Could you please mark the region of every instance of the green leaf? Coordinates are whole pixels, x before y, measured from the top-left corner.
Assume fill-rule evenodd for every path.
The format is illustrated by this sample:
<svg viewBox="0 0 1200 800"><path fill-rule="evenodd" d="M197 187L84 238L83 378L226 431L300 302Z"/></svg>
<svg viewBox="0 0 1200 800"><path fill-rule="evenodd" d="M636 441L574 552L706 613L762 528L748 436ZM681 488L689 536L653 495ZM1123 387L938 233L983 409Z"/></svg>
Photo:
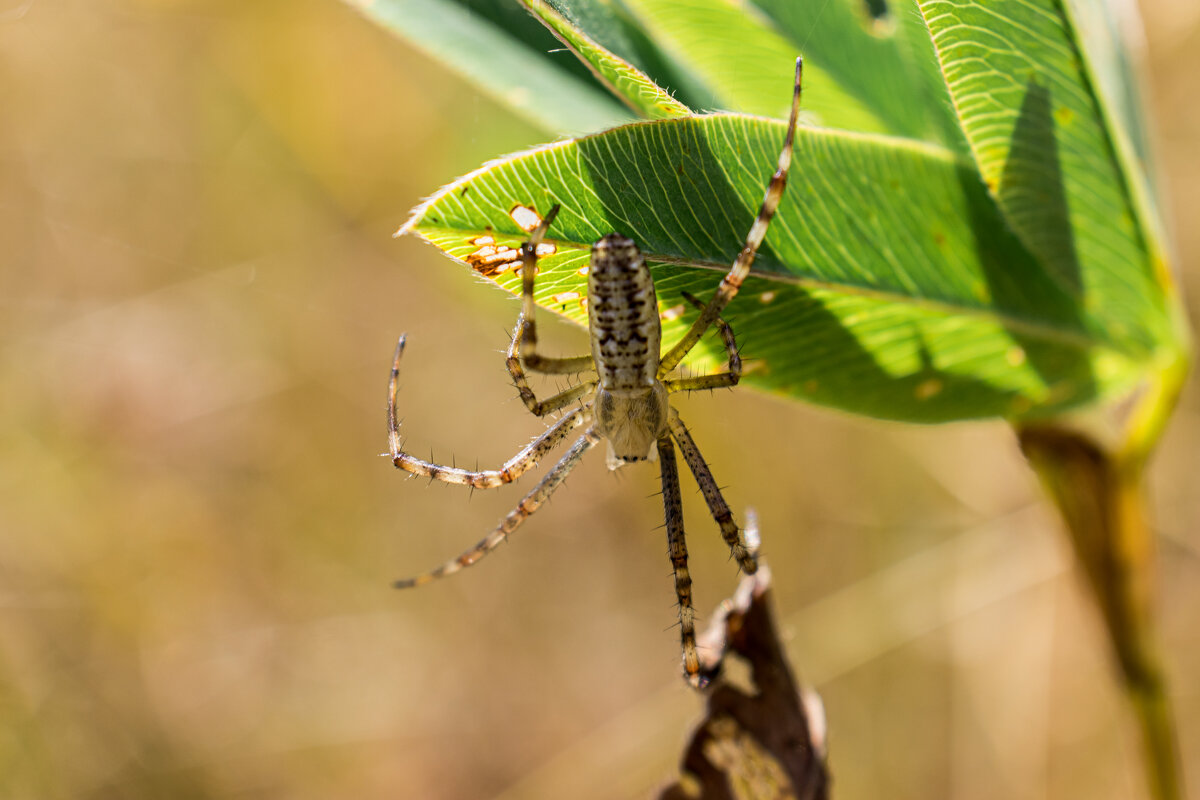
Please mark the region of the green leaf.
<svg viewBox="0 0 1200 800"><path fill-rule="evenodd" d="M370 0L356 4L369 16L466 77L524 117L553 133L578 134L627 121L579 66L585 63L606 87L645 118L665 118L685 108L724 109L779 117L786 114L788 94L779 90L780 76L790 74L796 55L806 55L805 113L816 123L845 129L893 133L958 146L961 137L924 27L906 0L894 9L891 23L881 24L854 10L856 0L758 0L758 6L736 4L728 0L690 0L686 3L661 0L614 0L604 3L576 0L521 0L580 57L580 64L563 56L557 44L529 28L529 15L512 14L517 5L457 0Z"/></svg>
<svg viewBox="0 0 1200 800"><path fill-rule="evenodd" d="M1088 402L1132 385L1142 372L1143 335L1114 336L1111 321L1081 304L1044 270L1021 241L1010 233L970 163L942 148L891 138L801 128L797 135L793 174L752 276L726 312L753 363L745 380L774 392L874 417L931 422L984 416L1036 417ZM415 232L513 293L520 291L514 252L494 254L492 247L515 247L526 236L511 215L517 205L545 212L556 202L563 207L548 236L558 251L539 262L538 302L586 325L584 270L591 243L612 230L634 238L652 263L668 343L679 336L692 315L680 292L709 296L742 245L775 164L785 125L760 118L725 114L637 124L537 149L491 164L449 185L415 211L401 232ZM690 365L695 369L715 369L721 359L719 342L711 341Z"/></svg>
<svg viewBox="0 0 1200 800"><path fill-rule="evenodd" d="M637 115L650 119L661 119L691 115L691 109L678 101L646 75L631 64L600 45L541 0L520 0L523 4L583 61L587 64L610 91L625 102Z"/></svg>
<svg viewBox="0 0 1200 800"><path fill-rule="evenodd" d="M976 164L1006 220L1056 283L1091 313L1106 320L1112 335L1150 350L1161 348L1159 360L1165 363L1175 356L1178 346L1166 297L1173 291L1140 173L1093 77L1067 5L1053 0L921 0L919 5L931 31L943 71Z"/></svg>
<svg viewBox="0 0 1200 800"><path fill-rule="evenodd" d="M791 94L780 90L783 77L791 74L797 55L804 55L803 49L777 32L766 18L749 7L724 0L623 0L653 40L675 60L703 81L710 95L699 100L699 108L732 110L775 117L786 116ZM823 125L851 130L889 132L889 126L873 111L828 74L820 61L808 59L805 64L805 113Z"/></svg>
<svg viewBox="0 0 1200 800"><path fill-rule="evenodd" d="M819 65L844 92L854 97L887 126L887 132L959 147L962 139L952 105L933 54L932 42L912 0L897 0L877 18L868 14L864 0L754 0L754 4L778 31L811 63Z"/></svg>
<svg viewBox="0 0 1200 800"><path fill-rule="evenodd" d="M1142 102L1137 59L1132 57L1144 43L1141 39L1142 27L1135 9L1117 0L1101 0L1097 2L1075 4L1070 8L1081 51L1087 55L1088 66L1095 79L1096 90L1112 113L1109 120L1111 133L1129 141L1138 160L1144 165L1150 158L1147 132L1145 128L1146 110ZM1147 177L1153 176L1153 171L1144 168L1140 171Z"/></svg>
<svg viewBox="0 0 1200 800"><path fill-rule="evenodd" d="M553 38L515 5L506 12L497 4L489 5L490 15L455 0L346 0L365 15L404 39L413 46L437 59L525 119L553 134L580 134L628 122L632 116L592 80L568 54L553 60L546 51L558 48Z"/></svg>

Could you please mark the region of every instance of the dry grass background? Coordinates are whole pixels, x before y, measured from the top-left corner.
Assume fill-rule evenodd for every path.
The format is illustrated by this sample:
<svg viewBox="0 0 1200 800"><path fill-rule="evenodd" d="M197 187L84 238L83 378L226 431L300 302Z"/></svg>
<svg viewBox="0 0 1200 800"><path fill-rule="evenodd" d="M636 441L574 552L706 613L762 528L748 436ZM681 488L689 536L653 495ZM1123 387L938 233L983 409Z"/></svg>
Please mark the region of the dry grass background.
<svg viewBox="0 0 1200 800"><path fill-rule="evenodd" d="M389 238L418 197L488 158L543 138L333 0L0 0L0 798L502 798L640 796L670 773L698 704L679 682L673 599L653 467L607 474L601 457L589 459L552 503L481 567L416 593L394 593L388 583L458 552L491 526L521 490L474 494L402 479L384 459L384 389L394 336L409 331L402 400L410 445L462 460L500 461L540 428L515 400L500 357L517 305L418 242ZM684 411L736 508L757 507L796 664L826 699L837 796L848 798L1127 798L1142 794L1138 746L1100 635L1053 520L1001 424L900 428L793 405L746 390L685 399ZM1192 382L1151 475L1161 546L1161 620L1191 783L1200 788L1200 501L1196 488L1200 400ZM1144 0L1162 187L1190 297L1200 296L1200 103L1200 7L1192 0ZM700 605L707 612L734 586L734 569L696 491L684 489ZM546 336L563 350L583 349L584 335L557 324Z"/></svg>

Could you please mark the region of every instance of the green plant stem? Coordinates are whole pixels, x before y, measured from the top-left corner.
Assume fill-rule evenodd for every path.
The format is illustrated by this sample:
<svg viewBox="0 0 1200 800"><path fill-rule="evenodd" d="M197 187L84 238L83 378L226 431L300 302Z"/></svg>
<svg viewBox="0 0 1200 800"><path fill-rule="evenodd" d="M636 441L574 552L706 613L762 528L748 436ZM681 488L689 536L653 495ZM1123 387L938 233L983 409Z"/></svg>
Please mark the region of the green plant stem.
<svg viewBox="0 0 1200 800"><path fill-rule="evenodd" d="M1180 800L1183 796L1177 740L1154 630L1153 605L1154 538L1147 521L1143 478L1149 443L1140 437L1149 432L1156 436L1173 404L1181 372L1172 370L1162 378L1165 389L1147 392L1130 418L1133 422L1123 447L1115 451L1106 450L1086 434L1050 423L1018 427L1021 448L1064 517L1074 550L1101 612L1122 674L1124 687L1140 726L1151 797L1155 800Z"/></svg>

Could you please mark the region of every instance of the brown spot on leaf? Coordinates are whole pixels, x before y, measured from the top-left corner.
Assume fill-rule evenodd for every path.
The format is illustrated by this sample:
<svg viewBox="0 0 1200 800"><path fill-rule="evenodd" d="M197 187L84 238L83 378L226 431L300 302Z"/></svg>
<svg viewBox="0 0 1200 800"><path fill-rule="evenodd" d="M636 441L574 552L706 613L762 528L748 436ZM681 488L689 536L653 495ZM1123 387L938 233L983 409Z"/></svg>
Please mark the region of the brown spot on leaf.
<svg viewBox="0 0 1200 800"><path fill-rule="evenodd" d="M467 255L464 259L476 272L485 277L491 277L515 267L520 263L518 252L507 248L502 250L490 245L484 245L474 252ZM491 237L480 237L480 239L486 239Z"/></svg>
<svg viewBox="0 0 1200 800"><path fill-rule="evenodd" d="M467 241L479 249L462 258L476 272L485 277L493 277L509 270L517 270L521 264L520 250L505 244L496 244L493 236L485 235ZM557 246L550 242L543 242L538 245L536 252L539 258L557 253Z"/></svg>
<svg viewBox="0 0 1200 800"><path fill-rule="evenodd" d="M919 400L927 400L937 395L943 390L944 386L943 382L937 378L930 378L917 385L914 392L915 397Z"/></svg>

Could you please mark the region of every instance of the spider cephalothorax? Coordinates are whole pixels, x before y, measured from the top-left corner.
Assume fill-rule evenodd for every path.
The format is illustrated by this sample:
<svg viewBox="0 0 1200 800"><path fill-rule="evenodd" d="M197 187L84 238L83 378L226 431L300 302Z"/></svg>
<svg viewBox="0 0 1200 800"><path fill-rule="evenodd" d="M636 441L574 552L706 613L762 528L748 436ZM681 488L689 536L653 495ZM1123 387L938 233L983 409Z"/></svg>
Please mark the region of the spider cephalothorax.
<svg viewBox="0 0 1200 800"><path fill-rule="evenodd" d="M653 279L634 240L612 233L593 244L588 273L588 308L591 355L566 358L547 357L538 353L534 292L538 248L559 210L554 205L521 248L522 308L507 356L507 367L525 405L538 417L580 403L498 470L468 470L435 464L411 456L402 450L396 408L399 363L406 339L398 342L389 385L389 451L395 466L413 474L488 489L514 481L580 427L585 431L529 494L477 545L428 573L396 582L402 588L417 586L469 566L495 548L548 498L591 447L606 440L609 468L655 458L659 459L668 539L678 601L684 671L694 686L706 682L698 660L675 444L680 449L735 559L746 573L754 573L758 566L692 437L667 398L671 393L736 385L741 375L741 361L731 328L719 317L746 277L782 197L790 162L801 93L801 63L798 59L791 111L784 145L758 215L735 262L708 303L686 296L702 312L673 348L661 354L661 326ZM671 373L711 326L719 329L730 361L726 373L671 379ZM525 370L542 374L586 376L579 384L540 401L526 381Z"/></svg>

